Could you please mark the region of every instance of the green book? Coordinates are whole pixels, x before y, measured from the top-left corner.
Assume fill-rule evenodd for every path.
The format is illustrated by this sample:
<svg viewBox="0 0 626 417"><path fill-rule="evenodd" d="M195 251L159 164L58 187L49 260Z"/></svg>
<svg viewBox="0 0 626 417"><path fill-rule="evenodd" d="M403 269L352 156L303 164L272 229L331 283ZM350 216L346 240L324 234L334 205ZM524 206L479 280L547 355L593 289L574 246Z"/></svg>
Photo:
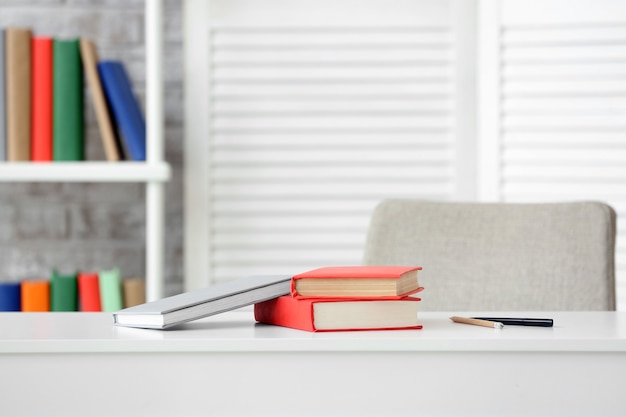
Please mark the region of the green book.
<svg viewBox="0 0 626 417"><path fill-rule="evenodd" d="M55 39L53 49L53 159L57 161L75 161L84 160L84 141L83 88L83 72L80 52L79 39L61 40Z"/></svg>
<svg viewBox="0 0 626 417"><path fill-rule="evenodd" d="M102 311L108 312L117 311L123 308L122 286L120 272L118 268L115 268L111 270L101 271L99 274L99 280L101 303Z"/></svg>
<svg viewBox="0 0 626 417"><path fill-rule="evenodd" d="M50 311L78 311L78 297L77 274L60 274L56 271L53 271L50 283Z"/></svg>

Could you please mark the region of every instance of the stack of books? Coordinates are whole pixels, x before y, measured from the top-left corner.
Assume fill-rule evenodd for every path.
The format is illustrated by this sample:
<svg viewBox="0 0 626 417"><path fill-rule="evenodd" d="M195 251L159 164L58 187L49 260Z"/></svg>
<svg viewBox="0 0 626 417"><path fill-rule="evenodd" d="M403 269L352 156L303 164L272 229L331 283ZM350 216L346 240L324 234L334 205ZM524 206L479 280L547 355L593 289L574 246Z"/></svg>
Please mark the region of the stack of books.
<svg viewBox="0 0 626 417"><path fill-rule="evenodd" d="M255 319L259 322L315 332L320 331L372 330L395 329L419 329L417 310L417 302L421 299L410 295L421 291L417 275L421 267L417 266L341 266L319 268L291 277L291 294L255 304L254 311Z"/></svg>
<svg viewBox="0 0 626 417"><path fill-rule="evenodd" d="M293 276L283 275L263 275L246 277L175 295L117 311L113 315L115 324L119 326L156 329L165 329L199 319L253 304L255 319L259 322L311 331L406 329L421 329L417 315L417 303L420 299L412 295L422 290L418 282L419 266L342 266L320 268Z"/></svg>
<svg viewBox="0 0 626 417"><path fill-rule="evenodd" d="M0 119L0 160L12 162L27 161L81 161L85 159L84 80L90 91L107 160L116 161L125 159L143 161L146 153L145 121L124 66L120 61L99 60L94 43L89 39L77 37L64 39L35 35L31 28L10 27L5 29L0 28Z"/></svg>
<svg viewBox="0 0 626 417"><path fill-rule="evenodd" d="M50 279L30 280L25 280L18 282L6 282L0 283L0 311L44 312L51 311L81 311L85 312L114 311L140 304L145 303L145 280L138 278L128 278L122 279L119 268L97 272L61 273L53 271Z"/></svg>

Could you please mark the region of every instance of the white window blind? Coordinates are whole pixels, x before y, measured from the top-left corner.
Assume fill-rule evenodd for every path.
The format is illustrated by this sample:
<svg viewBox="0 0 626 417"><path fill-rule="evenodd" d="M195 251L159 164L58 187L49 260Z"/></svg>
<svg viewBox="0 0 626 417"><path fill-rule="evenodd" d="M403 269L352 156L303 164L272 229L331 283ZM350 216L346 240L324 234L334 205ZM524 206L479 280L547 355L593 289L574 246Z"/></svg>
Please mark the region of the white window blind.
<svg viewBox="0 0 626 417"><path fill-rule="evenodd" d="M481 65L483 95L482 133L481 196L486 199L501 201L543 201L592 199L606 201L615 208L620 219L626 214L626 3L611 0L539 1L506 0L501 2L483 2L481 27L486 31L480 39L483 50ZM618 220L617 257L618 309L626 309L626 227Z"/></svg>
<svg viewBox="0 0 626 417"><path fill-rule="evenodd" d="M186 80L191 96L187 101L187 119L186 288L191 288L244 275L271 273L293 273L322 265L360 264L371 211L382 198L415 197L443 200L475 196L474 105L474 2L375 0L371 1L237 0L187 1Z"/></svg>

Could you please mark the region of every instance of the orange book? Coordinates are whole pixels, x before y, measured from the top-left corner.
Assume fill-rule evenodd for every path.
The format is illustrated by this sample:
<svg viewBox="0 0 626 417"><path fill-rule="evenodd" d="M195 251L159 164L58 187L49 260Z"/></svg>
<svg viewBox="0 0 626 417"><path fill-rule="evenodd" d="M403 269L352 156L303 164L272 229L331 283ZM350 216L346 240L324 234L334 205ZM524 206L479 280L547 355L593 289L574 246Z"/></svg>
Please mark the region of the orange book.
<svg viewBox="0 0 626 417"><path fill-rule="evenodd" d="M49 37L33 37L31 44L31 60L32 64L31 77L31 144L30 148L32 161L52 161L53 137L53 39Z"/></svg>
<svg viewBox="0 0 626 417"><path fill-rule="evenodd" d="M83 272L78 274L77 281L78 286L79 308L80 311L89 312L97 312L102 311L99 284L99 277L97 273L87 273Z"/></svg>
<svg viewBox="0 0 626 417"><path fill-rule="evenodd" d="M26 280L21 283L21 309L25 312L45 312L50 311L50 285L49 281L43 280L38 281L32 280Z"/></svg>
<svg viewBox="0 0 626 417"><path fill-rule="evenodd" d="M313 332L324 331L384 330L413 329L419 329L423 327L418 323L417 310L418 298L386 299L382 300L370 299L296 299L288 295L255 304L254 310L255 318L259 322Z"/></svg>
<svg viewBox="0 0 626 417"><path fill-rule="evenodd" d="M315 269L293 276L291 286L292 296L296 298L340 298L399 299L422 290L418 281L418 271L423 269L419 266L333 266Z"/></svg>

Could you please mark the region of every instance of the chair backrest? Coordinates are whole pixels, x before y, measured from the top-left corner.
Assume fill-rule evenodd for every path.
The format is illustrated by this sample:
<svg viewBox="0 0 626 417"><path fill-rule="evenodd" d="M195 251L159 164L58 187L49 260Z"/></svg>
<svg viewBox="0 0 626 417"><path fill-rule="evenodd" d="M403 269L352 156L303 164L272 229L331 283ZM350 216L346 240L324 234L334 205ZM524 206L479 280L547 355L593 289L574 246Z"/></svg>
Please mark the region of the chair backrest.
<svg viewBox="0 0 626 417"><path fill-rule="evenodd" d="M424 288L420 310L458 311L553 310L615 310L615 249L616 215L612 207L600 202L576 202L529 204L515 203L471 203L429 202L413 200L386 200L379 204L374 212L368 233L364 261L365 265L419 265L423 267L419 279Z"/></svg>

